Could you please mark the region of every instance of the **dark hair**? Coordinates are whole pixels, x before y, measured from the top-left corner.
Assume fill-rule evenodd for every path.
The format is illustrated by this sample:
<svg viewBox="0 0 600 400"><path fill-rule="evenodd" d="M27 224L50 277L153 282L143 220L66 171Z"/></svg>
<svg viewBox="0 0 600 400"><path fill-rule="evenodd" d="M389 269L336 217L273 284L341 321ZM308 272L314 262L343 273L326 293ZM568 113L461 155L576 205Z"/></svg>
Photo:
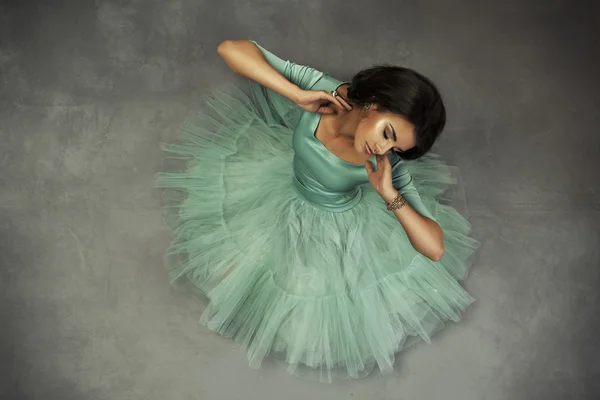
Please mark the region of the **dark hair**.
<svg viewBox="0 0 600 400"><path fill-rule="evenodd" d="M440 93L432 81L412 69L384 64L362 70L353 77L347 93L349 101L354 104L363 107L368 104L376 104L379 112L390 112L400 115L415 126L415 135L416 147L400 152L394 152L404 159L417 159L429 151L445 126L446 118L446 111Z"/></svg>

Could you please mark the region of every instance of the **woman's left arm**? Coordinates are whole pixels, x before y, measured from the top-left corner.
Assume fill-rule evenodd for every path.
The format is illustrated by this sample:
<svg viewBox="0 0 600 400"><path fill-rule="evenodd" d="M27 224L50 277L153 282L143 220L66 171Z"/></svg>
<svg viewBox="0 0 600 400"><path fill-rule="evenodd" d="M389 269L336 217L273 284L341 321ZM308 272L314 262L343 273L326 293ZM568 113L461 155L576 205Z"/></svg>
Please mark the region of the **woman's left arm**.
<svg viewBox="0 0 600 400"><path fill-rule="evenodd" d="M393 210L393 212L405 230L410 241L414 248L419 252L434 261L439 261L442 257L444 253L443 232L440 226L433 220L420 214L409 203L400 208ZM395 190L381 195L383 199L387 204L397 197L399 191Z"/></svg>
<svg viewBox="0 0 600 400"><path fill-rule="evenodd" d="M369 162L365 163L371 184L387 204L400 194L407 200L407 204L400 208L393 211L398 220L402 224L413 247L419 252L434 261L439 261L444 254L443 231L434 218L424 205L417 191L412 182L412 177L400 159L392 165L387 156L377 156L377 170L373 172L373 165Z"/></svg>

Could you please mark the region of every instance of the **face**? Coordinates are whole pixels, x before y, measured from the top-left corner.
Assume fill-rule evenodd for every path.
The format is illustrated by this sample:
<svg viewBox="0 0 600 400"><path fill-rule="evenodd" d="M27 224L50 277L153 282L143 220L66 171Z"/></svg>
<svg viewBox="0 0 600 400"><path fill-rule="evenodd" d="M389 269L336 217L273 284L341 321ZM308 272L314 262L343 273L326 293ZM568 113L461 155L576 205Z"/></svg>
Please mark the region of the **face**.
<svg viewBox="0 0 600 400"><path fill-rule="evenodd" d="M416 142L414 136L414 125L399 115L387 112L383 113L377 111L377 106L373 105L367 110L357 126L354 138L354 146L356 150L364 154L372 155L377 154L381 155L386 154L393 150L402 152L410 149L416 146Z"/></svg>

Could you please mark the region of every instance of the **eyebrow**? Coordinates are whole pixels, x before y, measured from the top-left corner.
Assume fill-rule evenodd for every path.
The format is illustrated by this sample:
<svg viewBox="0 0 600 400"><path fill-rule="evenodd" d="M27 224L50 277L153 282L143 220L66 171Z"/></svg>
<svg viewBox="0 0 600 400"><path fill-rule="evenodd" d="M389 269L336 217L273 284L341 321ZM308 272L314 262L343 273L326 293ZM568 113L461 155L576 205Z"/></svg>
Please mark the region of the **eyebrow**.
<svg viewBox="0 0 600 400"><path fill-rule="evenodd" d="M392 127L392 131L394 142L398 141L397 140L397 136L394 128L392 124L390 122L391 129ZM403 150L398 149L401 151Z"/></svg>

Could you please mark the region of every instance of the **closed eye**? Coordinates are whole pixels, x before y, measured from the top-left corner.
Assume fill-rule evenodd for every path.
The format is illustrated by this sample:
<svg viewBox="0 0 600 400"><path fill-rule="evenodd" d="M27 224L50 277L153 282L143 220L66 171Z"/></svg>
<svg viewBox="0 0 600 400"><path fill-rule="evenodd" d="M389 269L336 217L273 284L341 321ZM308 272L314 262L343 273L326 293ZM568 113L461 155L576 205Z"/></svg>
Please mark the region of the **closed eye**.
<svg viewBox="0 0 600 400"><path fill-rule="evenodd" d="M396 147L395 147L391 150L394 152L399 154L403 153L403 150L400 149ZM385 140L389 140L390 138L385 130L384 131L383 133Z"/></svg>

